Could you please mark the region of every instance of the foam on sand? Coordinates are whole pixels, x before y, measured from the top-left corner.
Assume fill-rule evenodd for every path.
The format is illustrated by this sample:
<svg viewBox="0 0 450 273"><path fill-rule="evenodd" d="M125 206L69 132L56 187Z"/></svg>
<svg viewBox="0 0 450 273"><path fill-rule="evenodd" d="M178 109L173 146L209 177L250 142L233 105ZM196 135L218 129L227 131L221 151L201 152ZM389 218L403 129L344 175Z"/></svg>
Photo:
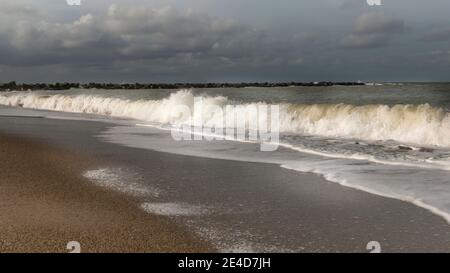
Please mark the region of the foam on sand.
<svg viewBox="0 0 450 273"><path fill-rule="evenodd" d="M199 206L182 203L152 203L148 202L142 204L141 207L143 210L149 213L154 214L168 216L189 216L202 215L208 212L205 208Z"/></svg>
<svg viewBox="0 0 450 273"><path fill-rule="evenodd" d="M139 197L149 197L147 196L158 197L161 192L157 189L150 186L139 184L141 183L136 182L137 178L133 174L131 171L122 169L124 168L100 168L102 169L88 170L82 175L87 178L99 186L105 187L134 196Z"/></svg>

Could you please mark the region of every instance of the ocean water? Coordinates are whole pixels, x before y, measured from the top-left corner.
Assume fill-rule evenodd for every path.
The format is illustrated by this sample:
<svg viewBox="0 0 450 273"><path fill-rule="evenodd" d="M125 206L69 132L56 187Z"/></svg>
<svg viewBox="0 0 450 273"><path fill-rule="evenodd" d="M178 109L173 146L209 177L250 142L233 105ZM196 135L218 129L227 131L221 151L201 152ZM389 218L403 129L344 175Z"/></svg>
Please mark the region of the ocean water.
<svg viewBox="0 0 450 273"><path fill-rule="evenodd" d="M126 119L135 120L128 126L117 126L103 133L102 139L119 144L135 147L196 156L237 160L275 163L287 168L304 172L313 172L322 175L328 180L375 194L407 201L427 209L443 217L450 223L450 84L411 84L403 83L360 86L261 88L177 90L88 90L9 92L0 93L0 104L16 107L101 115L116 119ZM184 117L173 117L170 112L178 105L186 105L195 112L197 108L196 101L200 97L205 105L220 106L235 105L244 118L251 119L255 117L245 115L245 106L278 105L280 110L279 120L280 146L278 150L270 152L262 152L250 146L237 145L235 141L191 141L173 142L168 131L175 125L189 123ZM204 124L223 128L223 119L214 115L202 116ZM163 136L154 137L154 131L167 131Z"/></svg>

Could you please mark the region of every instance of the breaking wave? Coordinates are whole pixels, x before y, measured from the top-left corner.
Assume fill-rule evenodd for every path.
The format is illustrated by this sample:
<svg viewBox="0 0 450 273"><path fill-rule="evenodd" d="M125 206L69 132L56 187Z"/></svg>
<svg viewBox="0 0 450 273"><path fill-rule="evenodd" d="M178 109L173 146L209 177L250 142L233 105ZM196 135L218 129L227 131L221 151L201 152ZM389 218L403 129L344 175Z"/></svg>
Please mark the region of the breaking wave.
<svg viewBox="0 0 450 273"><path fill-rule="evenodd" d="M358 106L342 104L337 104L333 105L290 105L286 107L285 112L286 116L281 119L280 127L287 131L330 137L339 137L360 139L367 140L393 140L406 143L413 143L421 145L433 145L445 147L450 147L450 114L441 108L433 107L427 104L417 105L397 105L393 106L381 105L370 105Z"/></svg>
<svg viewBox="0 0 450 273"><path fill-rule="evenodd" d="M450 147L450 113L443 109L426 104L418 105L365 105L359 106L344 104L295 104L285 103L280 105L280 118L279 127L281 132L300 134L358 139L376 141L392 140L405 143L446 147ZM173 115L173 110L176 106L185 105L192 109L195 116L197 99L201 97L203 106L218 106L233 105L249 120L254 118L245 110L247 106L269 105L263 102L253 103L245 103L233 102L222 96L197 96L188 90L181 90L163 99L157 100L136 100L94 95L75 95L47 94L28 92L13 92L0 94L0 104L9 106L69 112L96 114L115 117L128 118L164 124L183 123L187 122L186 117ZM223 117L218 117L214 115L207 115L202 118L204 123L217 127L223 127Z"/></svg>

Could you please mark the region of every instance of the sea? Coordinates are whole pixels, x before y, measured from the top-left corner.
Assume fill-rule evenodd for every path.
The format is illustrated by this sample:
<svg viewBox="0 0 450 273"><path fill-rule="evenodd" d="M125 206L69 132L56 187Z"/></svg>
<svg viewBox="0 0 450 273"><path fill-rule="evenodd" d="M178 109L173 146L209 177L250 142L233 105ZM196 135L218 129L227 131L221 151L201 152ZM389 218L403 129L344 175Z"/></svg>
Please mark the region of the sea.
<svg viewBox="0 0 450 273"><path fill-rule="evenodd" d="M426 209L444 218L450 223L450 84L440 83L373 83L362 86L292 87L258 88L254 87L174 90L122 90L76 89L61 91L12 91L0 93L0 104L20 109L25 108L84 114L87 119L97 116L122 123L112 127L99 136L101 140L126 146L192 156L244 161L273 163L292 170L316 173L333 182L370 193L409 202ZM172 135L167 133L164 138L151 132L170 131L176 126L187 123L186 116L173 116L173 109L180 105L185 105L195 113L199 99L205 105L223 108L231 105L238 108L237 119L256 119L245 113L245 109L254 106L278 106L277 129L279 140L276 151L262 151L251 146L245 148L237 143L252 142L252 140L224 138L176 141L170 139ZM223 119L215 115L203 116L203 123L215 128L224 127Z"/></svg>

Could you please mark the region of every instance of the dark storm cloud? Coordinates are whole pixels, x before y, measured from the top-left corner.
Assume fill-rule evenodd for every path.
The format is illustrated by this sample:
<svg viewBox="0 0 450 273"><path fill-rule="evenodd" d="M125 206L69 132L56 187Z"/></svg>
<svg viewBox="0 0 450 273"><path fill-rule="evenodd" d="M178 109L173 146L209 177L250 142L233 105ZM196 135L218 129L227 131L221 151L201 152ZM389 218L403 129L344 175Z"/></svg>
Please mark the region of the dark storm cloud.
<svg viewBox="0 0 450 273"><path fill-rule="evenodd" d="M176 56L183 56L193 58L220 58L237 59L252 55L251 52L258 50L262 43L262 33L255 31L247 26L238 24L230 20L213 19L205 15L195 14L190 11L179 12L170 7L162 8L153 8L131 7L113 5L108 8L106 14L96 15L88 14L71 23L59 23L49 22L38 16L27 16L19 20L9 20L17 16L14 9L9 9L7 14L3 13L3 19L1 52L7 53L1 61L5 64L17 65L37 64L32 56L41 56L42 65L73 61L80 62L116 61L121 60L170 58Z"/></svg>
<svg viewBox="0 0 450 273"><path fill-rule="evenodd" d="M436 75L436 80L447 77L450 64L447 54L450 49L450 0L421 1L417 0L382 1L382 7L369 7L365 0L281 0L276 2L268 0L115 0L113 6L110 0L84 0L81 7L68 7L64 0L0 0L0 81L14 80L21 81L123 81L229 81L352 80L407 79L410 74L412 80L426 68L428 75Z"/></svg>
<svg viewBox="0 0 450 273"><path fill-rule="evenodd" d="M341 42L342 46L346 48L359 49L375 48L387 46L396 35L405 32L405 24L403 20L388 16L382 13L367 13L359 16L355 24L354 31L343 39Z"/></svg>
<svg viewBox="0 0 450 273"><path fill-rule="evenodd" d="M449 41L450 39L450 27L445 27L447 28L443 28L432 30L424 35L423 34L422 40L425 41L438 41L436 42Z"/></svg>
<svg viewBox="0 0 450 273"><path fill-rule="evenodd" d="M360 9L366 7L366 3L362 0L345 0L341 2L339 6L341 10L342 8L343 10L347 9L353 9L358 8Z"/></svg>
<svg viewBox="0 0 450 273"><path fill-rule="evenodd" d="M306 42L311 38L295 36L290 40L297 40L296 44L288 40L281 42L266 35L263 31L227 18L216 18L200 13L196 13L189 9L182 11L169 7L110 5L103 13L83 15L74 21L61 23L51 21L29 8L26 12L13 4L5 13L1 11L0 50L1 64L12 66L38 66L61 65L78 70L83 68L95 71L103 70L112 73L112 67L119 73L145 71L151 73L180 73L197 69L201 73L213 71L218 68L249 67L265 67L287 63L299 63L303 61L296 51L307 48Z"/></svg>

